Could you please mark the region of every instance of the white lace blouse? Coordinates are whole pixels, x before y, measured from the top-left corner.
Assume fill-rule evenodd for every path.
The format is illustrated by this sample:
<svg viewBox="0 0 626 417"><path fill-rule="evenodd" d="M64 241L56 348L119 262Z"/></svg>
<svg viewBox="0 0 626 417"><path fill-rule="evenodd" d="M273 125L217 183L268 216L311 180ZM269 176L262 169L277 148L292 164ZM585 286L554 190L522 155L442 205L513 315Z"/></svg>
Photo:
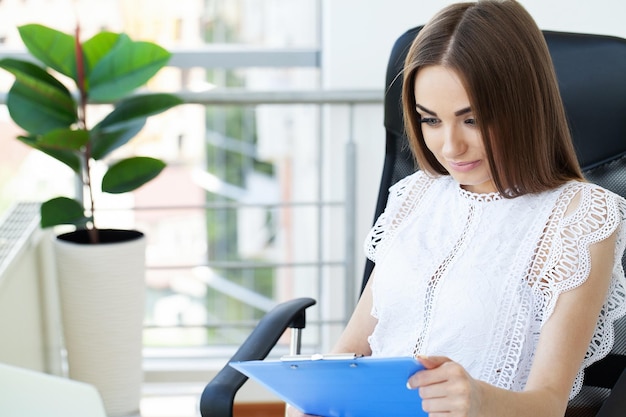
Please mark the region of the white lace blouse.
<svg viewBox="0 0 626 417"><path fill-rule="evenodd" d="M626 281L621 261L626 243L626 200L596 185L573 181L553 191L507 199L497 194L473 194L462 189L451 177L445 176L434 179L419 171L392 186L386 211L379 217L365 242L366 255L376 263L372 315L379 320L369 340L373 356L445 355L462 364L473 377L506 389L522 391L527 380L542 327L551 315L560 294L581 285L587 278L590 270L589 246L608 237L618 228L612 280L596 329L571 393L571 398L580 391L585 368L610 352L614 337L613 322L626 313ZM566 215L566 209L579 192L581 197L575 209Z"/></svg>

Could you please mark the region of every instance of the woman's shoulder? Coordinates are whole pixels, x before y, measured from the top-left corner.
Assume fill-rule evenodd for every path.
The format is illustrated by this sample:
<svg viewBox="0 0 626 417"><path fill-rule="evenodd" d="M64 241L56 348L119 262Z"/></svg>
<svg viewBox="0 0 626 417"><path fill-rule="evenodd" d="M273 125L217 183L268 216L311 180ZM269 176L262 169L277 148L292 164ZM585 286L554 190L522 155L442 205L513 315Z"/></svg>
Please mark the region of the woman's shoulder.
<svg viewBox="0 0 626 417"><path fill-rule="evenodd" d="M453 185L453 179L449 176L434 176L421 170L419 170L403 178L390 187L387 203L386 210L389 215L398 212L407 213L413 211L412 209L425 199L426 195L436 195L440 198L445 195L451 195L450 191L459 187Z"/></svg>
<svg viewBox="0 0 626 417"><path fill-rule="evenodd" d="M619 195L601 186L590 182L580 181L571 181L560 188L556 203L553 209L552 218L557 221L562 234L574 239L578 239L588 242L597 242L606 238L617 231L618 246L622 245L626 237L626 200Z"/></svg>
<svg viewBox="0 0 626 417"><path fill-rule="evenodd" d="M602 186L592 182L579 180L573 180L564 184L560 189L563 190L575 190L573 191L588 190L598 192L608 196L619 199L624 200L624 198L618 194Z"/></svg>
<svg viewBox="0 0 626 417"><path fill-rule="evenodd" d="M389 188L390 195L403 195L410 191L415 191L421 189L426 189L435 184L442 184L448 182L451 178L448 176L433 176L422 170L418 170L413 173L406 176L398 181Z"/></svg>
<svg viewBox="0 0 626 417"><path fill-rule="evenodd" d="M622 221L626 213L626 199L612 191L595 183L583 181L570 181L560 188L559 200L564 200L568 202L570 212L591 211L609 211L620 212L622 216Z"/></svg>
<svg viewBox="0 0 626 417"><path fill-rule="evenodd" d="M608 284L609 288L589 347L572 393L578 392L583 376L583 369L606 355L612 348L614 337L613 323L626 313L626 283L622 262L623 256L626 249L626 199L615 193L594 183L582 181L571 181L560 188L553 216L558 221L551 238L559 242L551 246L559 250L549 252L546 265L552 265L551 273L541 277L538 281L546 300L543 316L545 321L552 315L561 293L577 288L592 276L592 264L607 257L613 259ZM591 284L595 289L607 283L601 279L593 279ZM613 235L615 239L607 239Z"/></svg>
<svg viewBox="0 0 626 417"><path fill-rule="evenodd" d="M445 181L445 177L432 177L423 171L419 170L399 180L389 188L389 194L385 208L383 212L377 219L365 240L365 251L368 258L375 261L380 254L388 244L393 238L408 218L416 213L415 208L420 205L420 202L424 197L432 188L433 184L439 184L443 181Z"/></svg>

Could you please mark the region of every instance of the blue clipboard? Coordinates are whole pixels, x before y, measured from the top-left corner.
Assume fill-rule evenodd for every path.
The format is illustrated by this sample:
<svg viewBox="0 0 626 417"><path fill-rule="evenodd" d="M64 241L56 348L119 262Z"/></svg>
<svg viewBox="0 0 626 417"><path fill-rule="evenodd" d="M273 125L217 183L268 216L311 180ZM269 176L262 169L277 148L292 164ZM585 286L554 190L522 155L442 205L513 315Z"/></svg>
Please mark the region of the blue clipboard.
<svg viewBox="0 0 626 417"><path fill-rule="evenodd" d="M411 375L425 368L416 360L409 357L388 358L370 357L353 357L348 358L344 355L314 355L310 357L293 356L278 360L231 362L230 366L259 383L283 400L306 414L327 417L378 417L385 416L404 417L427 417L421 406L421 399L417 390L411 390L406 387L406 382Z"/></svg>

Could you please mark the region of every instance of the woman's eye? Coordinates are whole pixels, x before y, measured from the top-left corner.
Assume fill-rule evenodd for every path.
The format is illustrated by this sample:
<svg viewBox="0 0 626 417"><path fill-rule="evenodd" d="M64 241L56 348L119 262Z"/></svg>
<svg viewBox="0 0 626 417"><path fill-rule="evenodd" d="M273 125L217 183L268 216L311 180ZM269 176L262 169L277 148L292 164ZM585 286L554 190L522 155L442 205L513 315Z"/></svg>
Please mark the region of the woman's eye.
<svg viewBox="0 0 626 417"><path fill-rule="evenodd" d="M420 119L420 123L425 124L429 126L435 126L438 124L439 120L436 118L429 117L425 117Z"/></svg>
<svg viewBox="0 0 626 417"><path fill-rule="evenodd" d="M472 118L470 118L465 120L465 124L471 125L472 126L476 126L477 124L476 119Z"/></svg>

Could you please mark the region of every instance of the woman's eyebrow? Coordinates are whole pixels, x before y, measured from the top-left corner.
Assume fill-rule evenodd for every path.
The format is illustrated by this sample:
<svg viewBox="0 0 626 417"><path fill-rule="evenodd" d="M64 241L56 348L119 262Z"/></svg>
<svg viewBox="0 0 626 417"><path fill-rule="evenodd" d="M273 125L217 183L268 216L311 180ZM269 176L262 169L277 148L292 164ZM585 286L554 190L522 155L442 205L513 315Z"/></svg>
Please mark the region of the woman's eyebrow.
<svg viewBox="0 0 626 417"><path fill-rule="evenodd" d="M428 109L419 104L416 103L416 108L424 113L430 114L431 115L437 117L437 115L435 112Z"/></svg>
<svg viewBox="0 0 626 417"><path fill-rule="evenodd" d="M430 110L425 107L421 105L416 103L416 108L422 112L433 116L438 117L438 116L435 111ZM455 116L460 116L472 112L471 107L467 107L459 110L454 113Z"/></svg>
<svg viewBox="0 0 626 417"><path fill-rule="evenodd" d="M468 106L468 107L462 109L455 112L455 116L460 116L471 112L471 107Z"/></svg>

